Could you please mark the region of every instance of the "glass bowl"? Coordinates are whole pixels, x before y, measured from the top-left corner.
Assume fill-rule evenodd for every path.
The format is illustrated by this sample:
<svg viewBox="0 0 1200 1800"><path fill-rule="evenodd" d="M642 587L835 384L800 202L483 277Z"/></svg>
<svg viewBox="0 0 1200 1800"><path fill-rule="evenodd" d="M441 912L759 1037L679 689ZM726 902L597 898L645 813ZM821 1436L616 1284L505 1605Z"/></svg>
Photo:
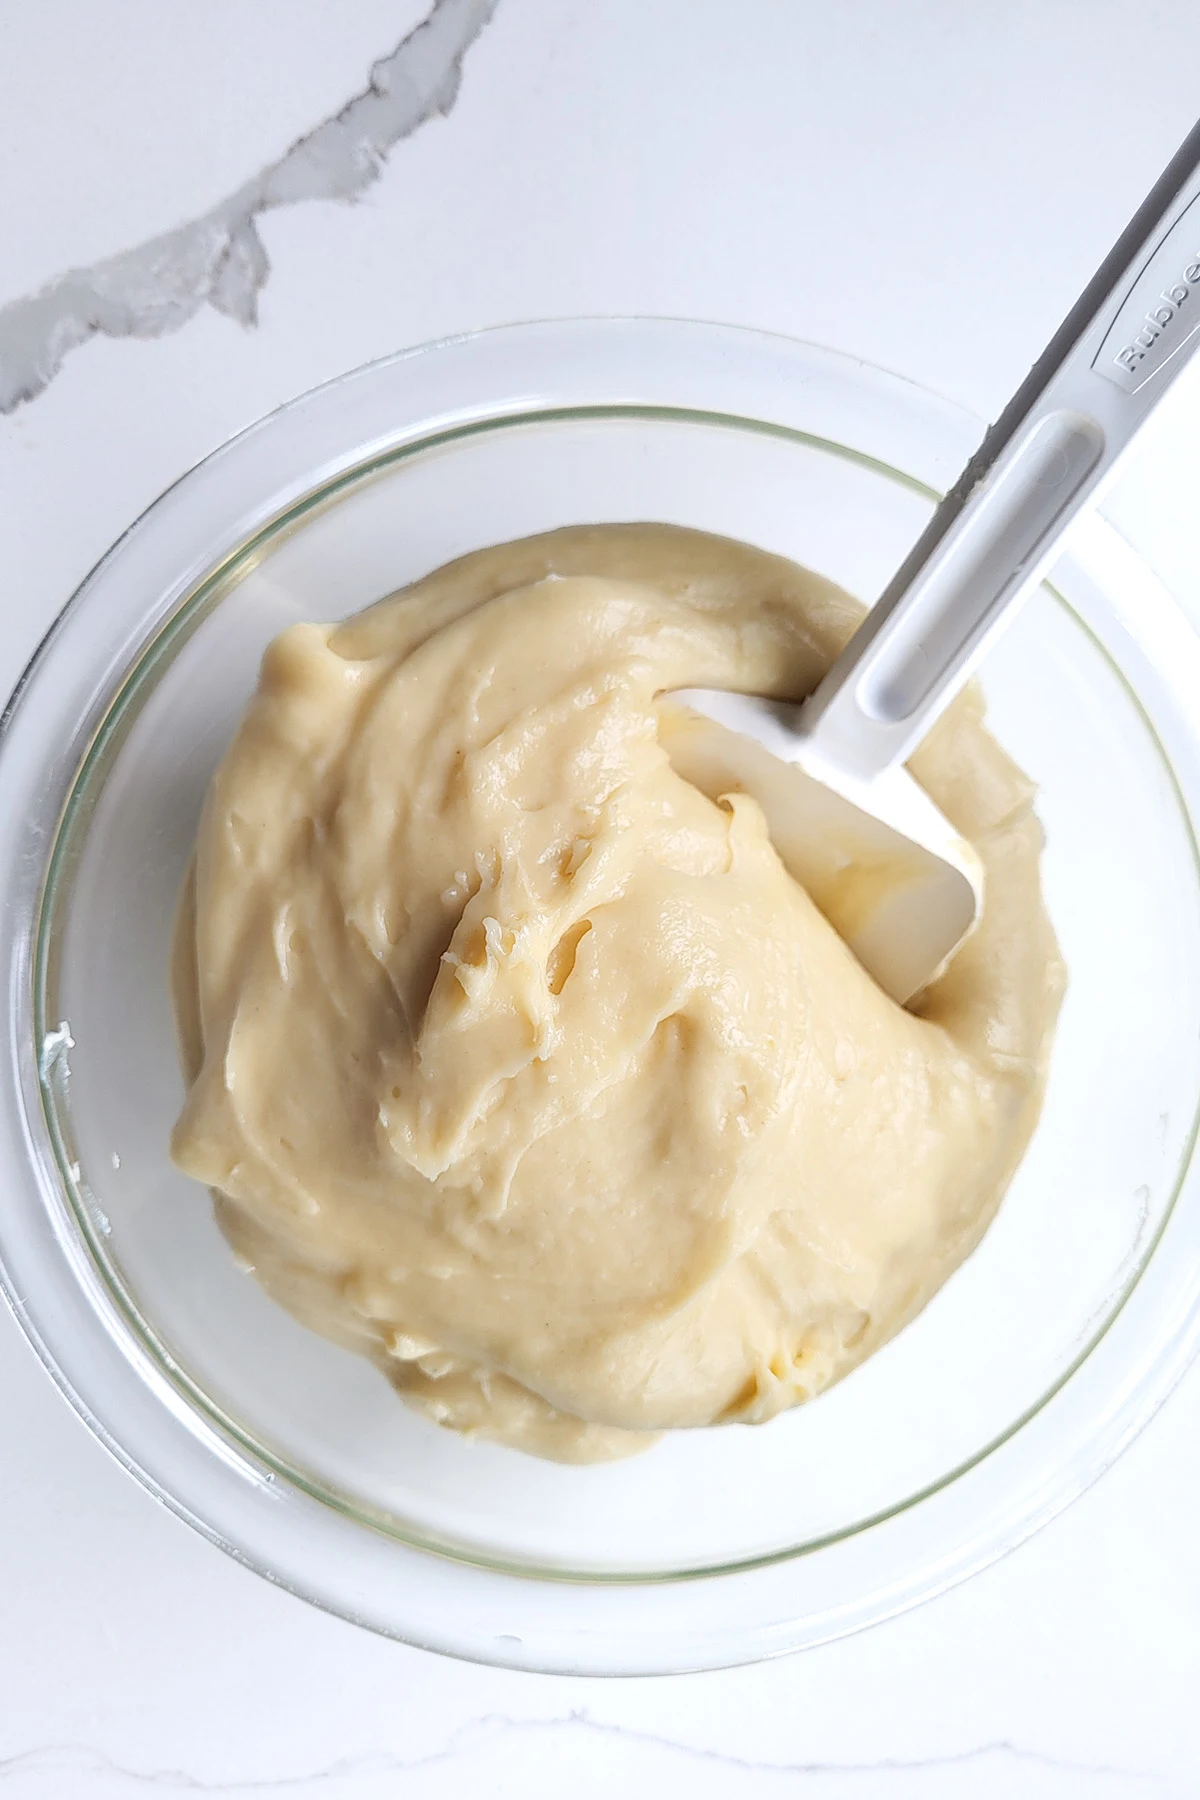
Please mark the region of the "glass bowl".
<svg viewBox="0 0 1200 1800"><path fill-rule="evenodd" d="M826 351L753 333L667 321L576 321L508 328L419 350L361 370L290 405L229 443L162 497L95 569L39 650L8 708L0 752L4 956L10 996L0 1260L11 1305L48 1368L101 1440L154 1492L222 1547L293 1592L372 1628L445 1652L545 1671L635 1673L722 1666L812 1644L897 1612L995 1558L1070 1501L1141 1426L1194 1352L1200 1315L1200 1193L1192 1164L1200 1086L1200 879L1192 821L1200 804L1200 645L1179 608L1112 529L1093 517L987 663L983 678L995 732L1041 787L1047 897L1071 975L1041 1128L984 1243L915 1322L841 1386L769 1425L680 1432L632 1461L580 1470L461 1439L406 1411L373 1367L304 1331L240 1271L212 1219L208 1194L170 1167L167 1137L181 1098L166 980L171 919L206 784L254 682L263 645L291 620L340 618L463 551L570 522L647 519L702 526L791 556L872 599L979 437L979 424L903 381Z"/></svg>

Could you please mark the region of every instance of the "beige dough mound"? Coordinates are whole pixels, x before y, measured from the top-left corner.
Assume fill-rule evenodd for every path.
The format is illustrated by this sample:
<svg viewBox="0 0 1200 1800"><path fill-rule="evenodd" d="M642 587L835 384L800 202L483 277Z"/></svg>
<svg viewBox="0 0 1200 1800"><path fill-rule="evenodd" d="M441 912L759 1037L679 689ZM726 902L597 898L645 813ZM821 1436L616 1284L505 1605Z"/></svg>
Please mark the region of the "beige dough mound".
<svg viewBox="0 0 1200 1800"><path fill-rule="evenodd" d="M372 1357L407 1399L444 1424L567 1461L623 1455L665 1429L768 1419L840 1378L912 1318L980 1238L1026 1145L1037 1115L1063 973L1041 900L1032 787L985 731L977 695L960 699L911 767L984 861L987 886L982 925L913 1016L878 990L779 860L752 799L702 795L671 768L667 690L707 684L799 698L810 689L860 616L856 602L793 564L724 539L650 524L569 529L465 557L343 625L292 627L267 650L258 692L210 788L177 935L176 994L190 1092L172 1142L177 1165L215 1190L220 1225L272 1296L317 1330Z"/></svg>

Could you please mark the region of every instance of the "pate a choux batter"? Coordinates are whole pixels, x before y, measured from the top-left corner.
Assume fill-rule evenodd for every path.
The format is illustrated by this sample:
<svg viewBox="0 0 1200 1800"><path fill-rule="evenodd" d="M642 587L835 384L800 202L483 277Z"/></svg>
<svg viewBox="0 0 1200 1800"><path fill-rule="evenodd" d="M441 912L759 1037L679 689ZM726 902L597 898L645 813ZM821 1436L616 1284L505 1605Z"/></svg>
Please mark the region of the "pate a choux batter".
<svg viewBox="0 0 1200 1800"><path fill-rule="evenodd" d="M981 925L913 1014L882 995L779 861L751 798L705 796L671 768L669 689L714 685L798 698L811 689L859 619L858 604L817 576L753 548L692 531L649 525L572 528L467 556L341 626L294 626L267 650L259 690L209 792L177 935L176 996L190 1089L172 1144L178 1166L214 1189L220 1225L270 1294L316 1330L373 1358L407 1399L441 1422L567 1461L623 1455L671 1428L768 1419L839 1379L913 1317L979 1240L1027 1144L1039 1107L1063 973L1041 898L1032 787L986 732L974 692L957 701L909 766L983 859L987 887Z"/></svg>

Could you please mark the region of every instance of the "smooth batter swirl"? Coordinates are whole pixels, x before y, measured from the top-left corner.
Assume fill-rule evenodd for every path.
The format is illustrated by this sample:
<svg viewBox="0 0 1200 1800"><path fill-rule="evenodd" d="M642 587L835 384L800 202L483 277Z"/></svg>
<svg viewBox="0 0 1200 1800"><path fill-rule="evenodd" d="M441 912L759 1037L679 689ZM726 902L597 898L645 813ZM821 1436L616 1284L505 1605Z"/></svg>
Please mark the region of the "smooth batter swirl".
<svg viewBox="0 0 1200 1800"><path fill-rule="evenodd" d="M984 859L987 887L981 927L913 1014L879 991L778 859L751 798L701 794L672 769L670 689L711 685L798 698L811 689L861 615L847 595L786 561L723 539L659 525L565 529L463 558L340 627L294 626L267 650L259 690L210 789L177 938L176 992L190 1091L172 1143L178 1166L216 1190L219 1223L274 1297L318 1331L372 1356L406 1397L440 1422L569 1461L625 1454L664 1429L770 1418L840 1378L912 1317L980 1238L1027 1143L1037 1115L1063 972L1041 902L1032 788L985 731L977 695L960 699L913 760L913 771Z"/></svg>

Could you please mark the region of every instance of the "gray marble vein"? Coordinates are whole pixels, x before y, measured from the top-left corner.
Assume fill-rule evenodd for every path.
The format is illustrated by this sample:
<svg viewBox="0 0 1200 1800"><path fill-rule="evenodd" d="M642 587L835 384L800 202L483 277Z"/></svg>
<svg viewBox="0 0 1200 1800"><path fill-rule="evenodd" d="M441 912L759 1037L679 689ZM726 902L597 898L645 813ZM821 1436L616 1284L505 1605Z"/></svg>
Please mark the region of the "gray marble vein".
<svg viewBox="0 0 1200 1800"><path fill-rule="evenodd" d="M271 270L257 222L268 211L305 201L352 201L377 178L392 148L430 119L448 113L457 98L464 56L493 13L498 0L436 0L429 14L392 52L374 63L365 89L203 216L92 266L68 271L38 292L0 307L0 412L10 412L39 393L58 372L67 354L98 333L114 337L155 338L179 329L207 304L248 326L256 323L258 299Z"/></svg>
<svg viewBox="0 0 1200 1800"><path fill-rule="evenodd" d="M335 1784L347 1797L355 1791L350 1784L383 1776L411 1774L496 1750L512 1736L529 1738L561 1730L674 1754L683 1762L702 1763L737 1774L820 1780L825 1794L837 1791L828 1784L868 1776L888 1778L971 1770L986 1765L1008 1770L1013 1783L1021 1782L1020 1769L1083 1777L1101 1795L1127 1796L1134 1780L1143 1794L1164 1779L1150 1772L1058 1757L1004 1741L917 1759L885 1758L858 1762L758 1760L682 1742L665 1735L595 1719L582 1710L556 1716L520 1719L502 1715L480 1716L454 1731L443 1746L408 1757L383 1750L345 1758L309 1773L210 1782L178 1769L137 1769L81 1746L48 1747L0 1760L0 1791L13 1778L52 1774L73 1777L72 1793L84 1800L87 1777L120 1777L147 1790L171 1793L299 1796Z"/></svg>

